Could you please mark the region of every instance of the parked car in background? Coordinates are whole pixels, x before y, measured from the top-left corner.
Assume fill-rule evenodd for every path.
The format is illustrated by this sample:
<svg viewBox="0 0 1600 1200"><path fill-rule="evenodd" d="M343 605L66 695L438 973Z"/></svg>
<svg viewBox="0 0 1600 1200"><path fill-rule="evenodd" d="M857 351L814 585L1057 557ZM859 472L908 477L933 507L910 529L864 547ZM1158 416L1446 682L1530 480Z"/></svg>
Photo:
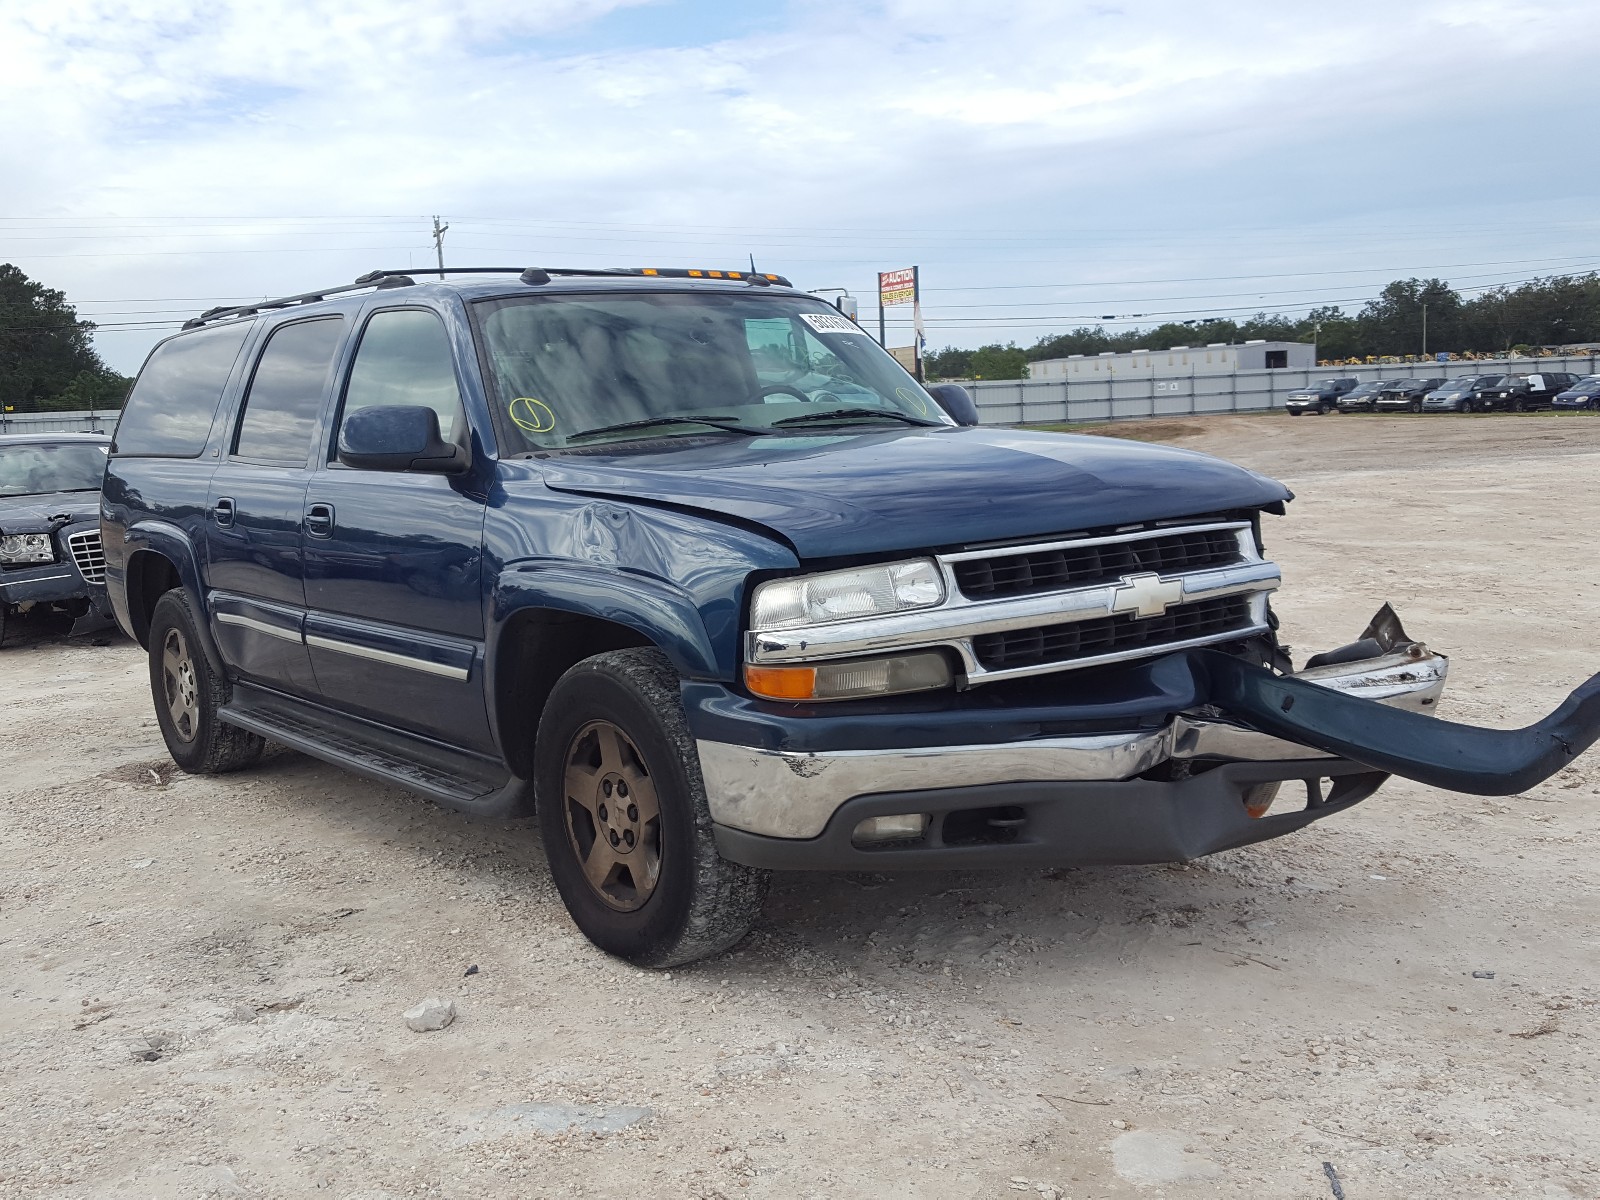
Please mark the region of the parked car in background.
<svg viewBox="0 0 1600 1200"><path fill-rule="evenodd" d="M1379 393L1393 381L1385 380L1372 380L1361 384L1337 399L1336 410L1341 413L1357 411L1374 411L1374 404Z"/></svg>
<svg viewBox="0 0 1600 1200"><path fill-rule="evenodd" d="M1376 396L1374 408L1379 411L1401 411L1422 412L1424 396L1446 382L1442 377L1405 379L1394 381L1383 387Z"/></svg>
<svg viewBox="0 0 1600 1200"><path fill-rule="evenodd" d="M74 632L86 632L109 623L99 522L99 501L110 439L102 435L47 433L0 436L0 643L10 618L41 605L62 610L79 619Z"/></svg>
<svg viewBox="0 0 1600 1200"><path fill-rule="evenodd" d="M1335 410L1338 399L1358 386L1359 381L1353 377L1337 377L1314 381L1305 387L1289 392L1285 399L1285 410L1293 417L1308 412L1324 415Z"/></svg>
<svg viewBox="0 0 1600 1200"><path fill-rule="evenodd" d="M1444 411L1470 413L1483 407L1480 393L1501 383L1506 377L1502 374L1462 376L1443 384L1427 394L1423 399L1423 411Z"/></svg>
<svg viewBox="0 0 1600 1200"><path fill-rule="evenodd" d="M1552 401L1552 408L1559 410L1575 410L1600 411L1600 375L1591 375L1582 378L1555 396Z"/></svg>
<svg viewBox="0 0 1600 1200"><path fill-rule="evenodd" d="M1500 383L1481 392L1480 397L1486 409L1519 412L1552 407L1554 397L1577 381L1578 377L1568 372L1546 371L1542 372L1516 372L1506 375Z"/></svg>

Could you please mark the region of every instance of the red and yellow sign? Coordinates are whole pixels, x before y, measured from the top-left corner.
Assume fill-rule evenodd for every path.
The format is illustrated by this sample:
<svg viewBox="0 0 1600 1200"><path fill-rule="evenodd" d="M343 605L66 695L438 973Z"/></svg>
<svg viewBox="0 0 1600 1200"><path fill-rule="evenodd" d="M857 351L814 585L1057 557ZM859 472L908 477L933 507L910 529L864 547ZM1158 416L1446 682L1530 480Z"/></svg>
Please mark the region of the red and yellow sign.
<svg viewBox="0 0 1600 1200"><path fill-rule="evenodd" d="M906 268L879 273L879 286L880 304L884 306L913 303L916 298L916 268Z"/></svg>

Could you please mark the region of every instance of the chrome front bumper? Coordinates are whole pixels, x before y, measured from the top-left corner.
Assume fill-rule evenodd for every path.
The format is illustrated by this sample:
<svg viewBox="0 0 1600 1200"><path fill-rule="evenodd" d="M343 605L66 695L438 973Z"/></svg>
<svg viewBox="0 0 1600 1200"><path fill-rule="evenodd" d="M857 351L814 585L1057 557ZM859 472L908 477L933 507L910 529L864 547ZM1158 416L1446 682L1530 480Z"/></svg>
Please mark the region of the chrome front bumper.
<svg viewBox="0 0 1600 1200"><path fill-rule="evenodd" d="M1249 729L1210 710L1177 714L1164 728L1126 733L1046 738L997 744L805 753L769 750L701 738L697 744L711 815L717 825L773 838L808 839L820 836L837 809L860 795L1018 783L1129 780L1169 761L1275 762L1331 758L1324 752ZM1444 687L1449 660L1416 643L1381 657L1305 670L1293 678L1399 708L1431 714Z"/></svg>

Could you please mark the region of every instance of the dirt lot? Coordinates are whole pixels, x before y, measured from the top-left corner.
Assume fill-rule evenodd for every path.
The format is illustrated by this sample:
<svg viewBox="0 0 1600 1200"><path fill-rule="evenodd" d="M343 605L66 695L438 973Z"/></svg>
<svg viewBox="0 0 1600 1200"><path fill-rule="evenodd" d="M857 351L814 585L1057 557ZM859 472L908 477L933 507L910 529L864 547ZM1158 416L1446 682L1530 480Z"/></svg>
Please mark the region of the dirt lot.
<svg viewBox="0 0 1600 1200"><path fill-rule="evenodd" d="M1347 1197L1600 1197L1600 901L1594 845L1600 822L1600 752L1520 799L1486 801L1395 782L1359 809L1293 837L1188 866L987 874L781 878L760 931L723 959L663 975L635 971L597 953L568 924L529 828L480 824L287 752L231 778L172 777L151 715L141 652L120 640L101 648L27 630L0 658L0 1196L669 1197L1331 1197L1330 1162ZM1287 578L1277 603L1298 656L1351 639L1383 599L1455 663L1446 716L1507 727L1540 717L1600 664L1600 420L1583 417L1274 417L1189 421L1174 440L1286 478L1300 498L1267 535ZM401 1013L428 995L455 1000L460 1019L440 1033L411 1033Z"/></svg>

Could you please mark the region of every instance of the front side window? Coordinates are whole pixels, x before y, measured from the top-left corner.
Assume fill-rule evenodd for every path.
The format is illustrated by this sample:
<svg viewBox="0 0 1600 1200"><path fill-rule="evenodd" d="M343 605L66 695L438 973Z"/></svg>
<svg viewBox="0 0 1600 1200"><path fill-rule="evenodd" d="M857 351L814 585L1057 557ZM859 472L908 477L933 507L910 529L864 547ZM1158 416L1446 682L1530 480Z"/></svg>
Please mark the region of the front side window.
<svg viewBox="0 0 1600 1200"><path fill-rule="evenodd" d="M337 317L287 324L273 331L259 359L247 393L232 453L241 458L287 464L304 464L309 456L329 372L342 335L343 321Z"/></svg>
<svg viewBox="0 0 1600 1200"><path fill-rule="evenodd" d="M440 318L434 312L418 309L378 311L367 322L348 378L343 405L343 415L372 406L420 406L432 408L438 416L440 431L446 441L454 440L464 427L464 413L454 368L454 358L448 335Z"/></svg>
<svg viewBox="0 0 1600 1200"><path fill-rule="evenodd" d="M649 437L814 431L834 425L896 427L952 424L918 383L854 323L823 303L789 295L705 293L575 294L484 301L477 307L497 403L512 444L527 449L556 449Z"/></svg>
<svg viewBox="0 0 1600 1200"><path fill-rule="evenodd" d="M0 496L16 496L100 490L106 466L107 446L99 443L24 443L0 447Z"/></svg>
<svg viewBox="0 0 1600 1200"><path fill-rule="evenodd" d="M180 335L158 345L143 367L123 409L115 435L113 453L118 456L198 457L208 440L219 402L250 327L250 322L238 322Z"/></svg>

